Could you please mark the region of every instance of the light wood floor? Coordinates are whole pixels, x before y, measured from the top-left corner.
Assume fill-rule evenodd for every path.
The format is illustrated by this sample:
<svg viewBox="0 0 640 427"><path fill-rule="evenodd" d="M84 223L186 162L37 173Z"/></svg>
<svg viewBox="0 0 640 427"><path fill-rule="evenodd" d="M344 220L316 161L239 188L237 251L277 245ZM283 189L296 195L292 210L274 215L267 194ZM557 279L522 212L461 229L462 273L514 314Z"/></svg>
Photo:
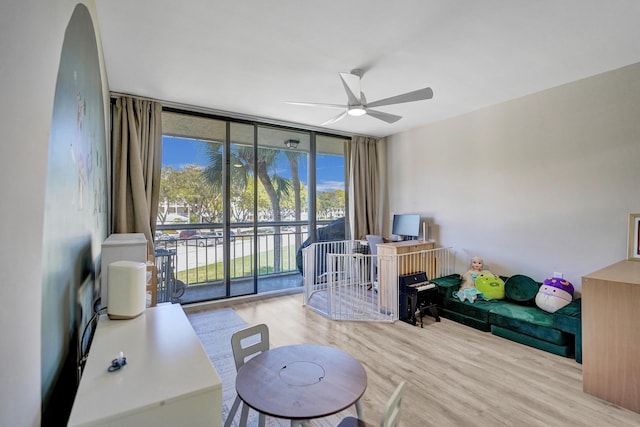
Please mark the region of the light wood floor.
<svg viewBox="0 0 640 427"><path fill-rule="evenodd" d="M302 295L296 294L233 305L238 315L249 324L266 323L270 330L271 347L305 342L335 346L347 351L362 362L368 374L368 386L362 401L367 421L378 424L385 402L401 380L407 381L407 392L402 404L401 425L408 427L443 426L640 426L640 415L582 392L582 366L573 360L535 349L444 319L439 323L426 316L423 330L400 321L393 323L340 322L330 320L302 305Z"/></svg>

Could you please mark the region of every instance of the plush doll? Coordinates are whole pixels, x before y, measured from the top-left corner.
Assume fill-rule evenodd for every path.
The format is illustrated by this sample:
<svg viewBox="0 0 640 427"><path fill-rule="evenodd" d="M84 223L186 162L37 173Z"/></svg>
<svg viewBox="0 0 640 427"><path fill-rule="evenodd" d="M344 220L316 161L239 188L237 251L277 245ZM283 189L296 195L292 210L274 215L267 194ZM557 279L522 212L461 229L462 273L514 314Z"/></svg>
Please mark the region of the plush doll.
<svg viewBox="0 0 640 427"><path fill-rule="evenodd" d="M461 275L462 281L460 286L460 290L469 289L475 288L475 279L479 276L483 269L483 260L478 257L473 257L471 261L470 269L468 271Z"/></svg>
<svg viewBox="0 0 640 427"><path fill-rule="evenodd" d="M503 280L499 277L487 270L483 270L477 278L476 277L475 284L476 288L481 292L486 299L495 299L499 300L505 298L505 285Z"/></svg>
<svg viewBox="0 0 640 427"><path fill-rule="evenodd" d="M541 309L547 312L552 313L569 304L573 300L574 289L573 285L566 279L555 277L545 279L536 296L535 301L536 305Z"/></svg>
<svg viewBox="0 0 640 427"><path fill-rule="evenodd" d="M481 290L477 288L477 280L484 275L487 276L491 274L488 270L483 270L483 260L477 256L471 259L471 265L469 270L460 276L462 280L459 290L453 293L453 296L463 301L468 300L471 304L478 298L487 299L487 297Z"/></svg>

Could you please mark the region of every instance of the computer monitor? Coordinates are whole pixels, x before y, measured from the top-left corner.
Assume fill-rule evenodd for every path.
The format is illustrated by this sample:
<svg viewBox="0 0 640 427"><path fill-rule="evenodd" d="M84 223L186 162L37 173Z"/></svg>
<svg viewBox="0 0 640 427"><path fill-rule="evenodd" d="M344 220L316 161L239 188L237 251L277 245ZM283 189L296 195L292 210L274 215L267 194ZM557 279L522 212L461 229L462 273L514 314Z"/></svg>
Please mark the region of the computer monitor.
<svg viewBox="0 0 640 427"><path fill-rule="evenodd" d="M420 234L420 227L421 219L419 214L395 214L393 218L392 230L392 234L400 236L405 240L409 240L418 238Z"/></svg>

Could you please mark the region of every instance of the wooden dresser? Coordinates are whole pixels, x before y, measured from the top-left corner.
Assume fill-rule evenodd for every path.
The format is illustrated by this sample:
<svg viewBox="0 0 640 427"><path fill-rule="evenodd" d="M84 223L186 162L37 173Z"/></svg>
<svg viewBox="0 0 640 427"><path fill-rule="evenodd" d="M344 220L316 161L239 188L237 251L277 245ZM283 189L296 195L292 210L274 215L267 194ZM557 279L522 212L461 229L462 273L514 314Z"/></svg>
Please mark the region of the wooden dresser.
<svg viewBox="0 0 640 427"><path fill-rule="evenodd" d="M585 392L636 412L640 411L640 261L622 261L582 277L583 388Z"/></svg>

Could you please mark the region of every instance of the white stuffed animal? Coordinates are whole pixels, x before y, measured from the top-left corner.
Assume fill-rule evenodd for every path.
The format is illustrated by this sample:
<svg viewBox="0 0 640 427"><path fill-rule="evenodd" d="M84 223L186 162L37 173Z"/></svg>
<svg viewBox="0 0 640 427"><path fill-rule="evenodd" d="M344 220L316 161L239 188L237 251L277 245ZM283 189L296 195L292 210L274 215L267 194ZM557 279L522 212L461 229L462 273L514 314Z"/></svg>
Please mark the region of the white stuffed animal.
<svg viewBox="0 0 640 427"><path fill-rule="evenodd" d="M569 304L573 300L574 289L573 285L568 281L562 278L553 277L545 279L536 296L535 301L536 305L541 309L547 312L552 313Z"/></svg>

